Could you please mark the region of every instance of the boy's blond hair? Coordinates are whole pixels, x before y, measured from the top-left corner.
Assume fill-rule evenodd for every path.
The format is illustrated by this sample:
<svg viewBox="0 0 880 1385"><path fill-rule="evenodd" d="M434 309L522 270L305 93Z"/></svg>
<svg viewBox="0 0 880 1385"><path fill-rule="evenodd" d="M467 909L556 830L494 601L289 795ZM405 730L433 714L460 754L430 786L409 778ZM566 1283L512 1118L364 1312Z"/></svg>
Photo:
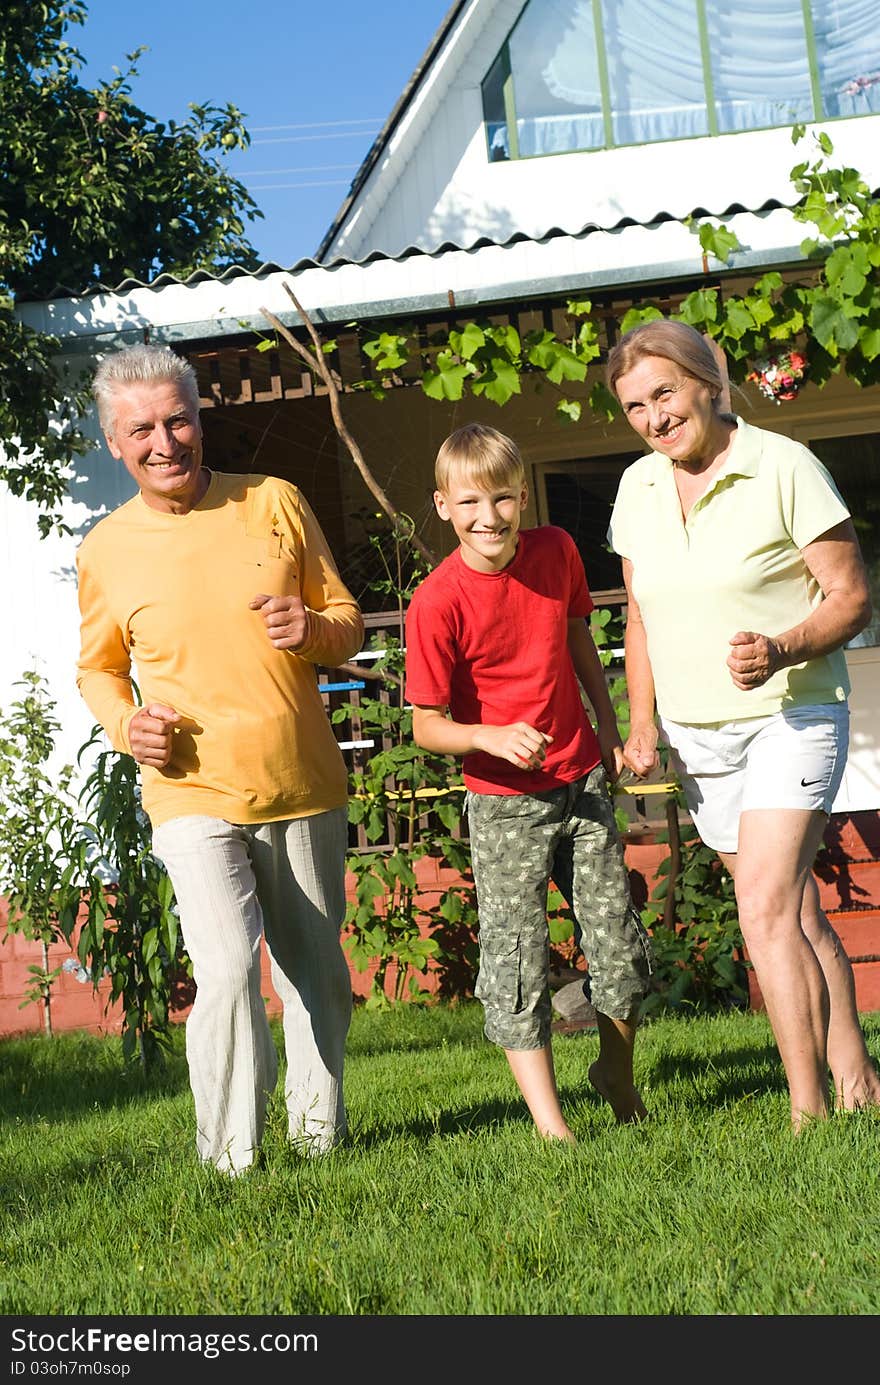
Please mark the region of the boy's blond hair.
<svg viewBox="0 0 880 1385"><path fill-rule="evenodd" d="M492 427L477 423L470 423L457 429L444 441L438 452L435 465L435 485L440 494L446 494L455 482L468 481L481 489L521 486L525 483L525 469L519 449L512 439Z"/></svg>

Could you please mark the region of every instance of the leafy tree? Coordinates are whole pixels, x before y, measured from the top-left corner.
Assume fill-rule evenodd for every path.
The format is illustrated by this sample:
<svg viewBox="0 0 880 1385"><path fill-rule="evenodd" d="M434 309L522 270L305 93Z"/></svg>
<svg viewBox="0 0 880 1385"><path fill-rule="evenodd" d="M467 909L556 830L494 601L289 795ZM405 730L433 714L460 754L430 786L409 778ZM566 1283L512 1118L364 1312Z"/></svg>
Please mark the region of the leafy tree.
<svg viewBox="0 0 880 1385"><path fill-rule="evenodd" d="M106 1008L122 1003L122 1054L148 1068L170 1044L171 1010L181 999L187 1000L192 969L180 934L173 889L163 865L152 855L149 823L141 807L138 767L132 757L108 749L99 754L77 800L71 792L72 765L51 773L48 766L60 725L43 675L31 669L17 682L23 693L6 711L0 709L0 893L9 899L5 936L19 934L42 945L42 966L32 965L23 1004L42 1001L44 1032L52 1034L51 989L61 970L78 969L81 981L91 979L95 990L107 978ZM76 949L76 958L50 968L49 947L62 941ZM89 756L103 735L97 725L78 757Z"/></svg>
<svg viewBox="0 0 880 1385"><path fill-rule="evenodd" d="M245 234L245 221L262 215L242 184L225 172L221 156L250 142L236 107L190 104L191 115L182 122L159 122L132 102L131 88L143 47L126 56L127 66L93 88L80 84L83 57L64 35L87 18L86 0L8 0L0 10L0 430L6 455L0 462L0 482L38 504L40 534L63 527L58 508L66 489L66 467L90 446L76 425L87 400L84 382L70 379L56 364L57 339L30 329L15 318L14 303L80 289L97 280L113 286L129 276L147 280L162 272L185 276L201 268L218 272L235 263L251 270L260 262Z"/></svg>
<svg viewBox="0 0 880 1385"><path fill-rule="evenodd" d="M68 764L52 775L46 765L54 750L56 734L60 729L42 674L29 669L16 684L22 695L0 714L0 893L8 899L7 935L19 934L41 944L43 966L30 966L25 1003L42 1001L45 1033L52 1034L51 988L61 969L49 967L49 946L61 940L75 922L76 908L70 909L71 883L75 869L69 861L74 832L75 805L70 789L73 768Z"/></svg>

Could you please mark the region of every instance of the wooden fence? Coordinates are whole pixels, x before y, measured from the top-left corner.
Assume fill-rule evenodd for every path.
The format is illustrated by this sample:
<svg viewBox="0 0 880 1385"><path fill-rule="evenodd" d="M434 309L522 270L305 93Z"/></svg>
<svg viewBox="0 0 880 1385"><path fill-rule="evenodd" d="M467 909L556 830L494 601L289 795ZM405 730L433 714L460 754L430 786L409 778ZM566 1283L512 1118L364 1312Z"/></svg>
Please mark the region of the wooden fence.
<svg viewBox="0 0 880 1385"><path fill-rule="evenodd" d="M395 611L365 614L365 645L347 664L335 669L318 667L319 688L329 716L348 704L351 713L333 728L350 773L357 773L381 749L391 749L395 742L393 735L377 733L373 727L365 729L359 711L363 698L374 699L389 705L403 696L402 688L374 668L388 647L388 638L402 645L404 633L399 616ZM621 785L616 794L617 805L627 817L626 839L634 843L661 830L675 832L688 815L670 808L674 785L658 774L648 783L638 782ZM388 834L377 842L368 842L362 826L350 828L350 849L358 851L388 848L391 844L390 823ZM607 674L609 681L621 675L622 650L615 650ZM596 593L607 600L604 604L620 604L622 593ZM428 802L435 800L444 790L425 789L418 792ZM427 807L419 822L426 822L430 811ZM393 782L389 779L386 787L393 792Z"/></svg>

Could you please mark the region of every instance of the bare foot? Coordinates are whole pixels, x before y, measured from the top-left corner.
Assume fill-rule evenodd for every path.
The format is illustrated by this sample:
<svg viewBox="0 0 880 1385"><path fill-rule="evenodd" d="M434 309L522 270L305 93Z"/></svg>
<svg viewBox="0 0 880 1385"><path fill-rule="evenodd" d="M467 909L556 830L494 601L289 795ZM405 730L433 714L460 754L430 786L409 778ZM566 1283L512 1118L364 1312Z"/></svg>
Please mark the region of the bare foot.
<svg viewBox="0 0 880 1385"><path fill-rule="evenodd" d="M793 1134L800 1135L807 1129L819 1123L828 1119L829 1112L820 1113L801 1111L793 1111L791 1118L791 1128Z"/></svg>
<svg viewBox="0 0 880 1385"><path fill-rule="evenodd" d="M569 1127L565 1126L559 1129L545 1129L539 1132L543 1138L549 1142L560 1142L575 1145L577 1141L575 1134Z"/></svg>
<svg viewBox="0 0 880 1385"><path fill-rule="evenodd" d="M872 1070L868 1075L846 1084L835 1085L835 1110L849 1113L880 1105L880 1079Z"/></svg>
<svg viewBox="0 0 880 1385"><path fill-rule="evenodd" d="M590 1082L599 1095L611 1106L618 1123L638 1123L646 1119L648 1113L636 1088L630 1082L622 1087L614 1085L600 1069L600 1064L598 1060L589 1067L588 1075Z"/></svg>

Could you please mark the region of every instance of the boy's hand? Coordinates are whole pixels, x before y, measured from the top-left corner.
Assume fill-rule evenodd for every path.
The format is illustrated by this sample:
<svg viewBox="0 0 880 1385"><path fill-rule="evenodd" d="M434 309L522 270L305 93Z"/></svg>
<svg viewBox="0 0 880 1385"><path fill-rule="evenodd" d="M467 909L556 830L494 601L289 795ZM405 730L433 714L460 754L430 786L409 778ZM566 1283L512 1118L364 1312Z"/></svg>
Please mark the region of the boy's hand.
<svg viewBox="0 0 880 1385"><path fill-rule="evenodd" d="M474 744L476 749L508 761L517 767L531 769L538 768L544 761L547 749L553 738L521 721L508 726L481 726L478 733L474 738Z"/></svg>
<svg viewBox="0 0 880 1385"><path fill-rule="evenodd" d="M602 753L602 762L609 780L612 785L616 784L626 765L623 746L618 737L615 743L608 746L603 745L600 737L600 746Z"/></svg>

